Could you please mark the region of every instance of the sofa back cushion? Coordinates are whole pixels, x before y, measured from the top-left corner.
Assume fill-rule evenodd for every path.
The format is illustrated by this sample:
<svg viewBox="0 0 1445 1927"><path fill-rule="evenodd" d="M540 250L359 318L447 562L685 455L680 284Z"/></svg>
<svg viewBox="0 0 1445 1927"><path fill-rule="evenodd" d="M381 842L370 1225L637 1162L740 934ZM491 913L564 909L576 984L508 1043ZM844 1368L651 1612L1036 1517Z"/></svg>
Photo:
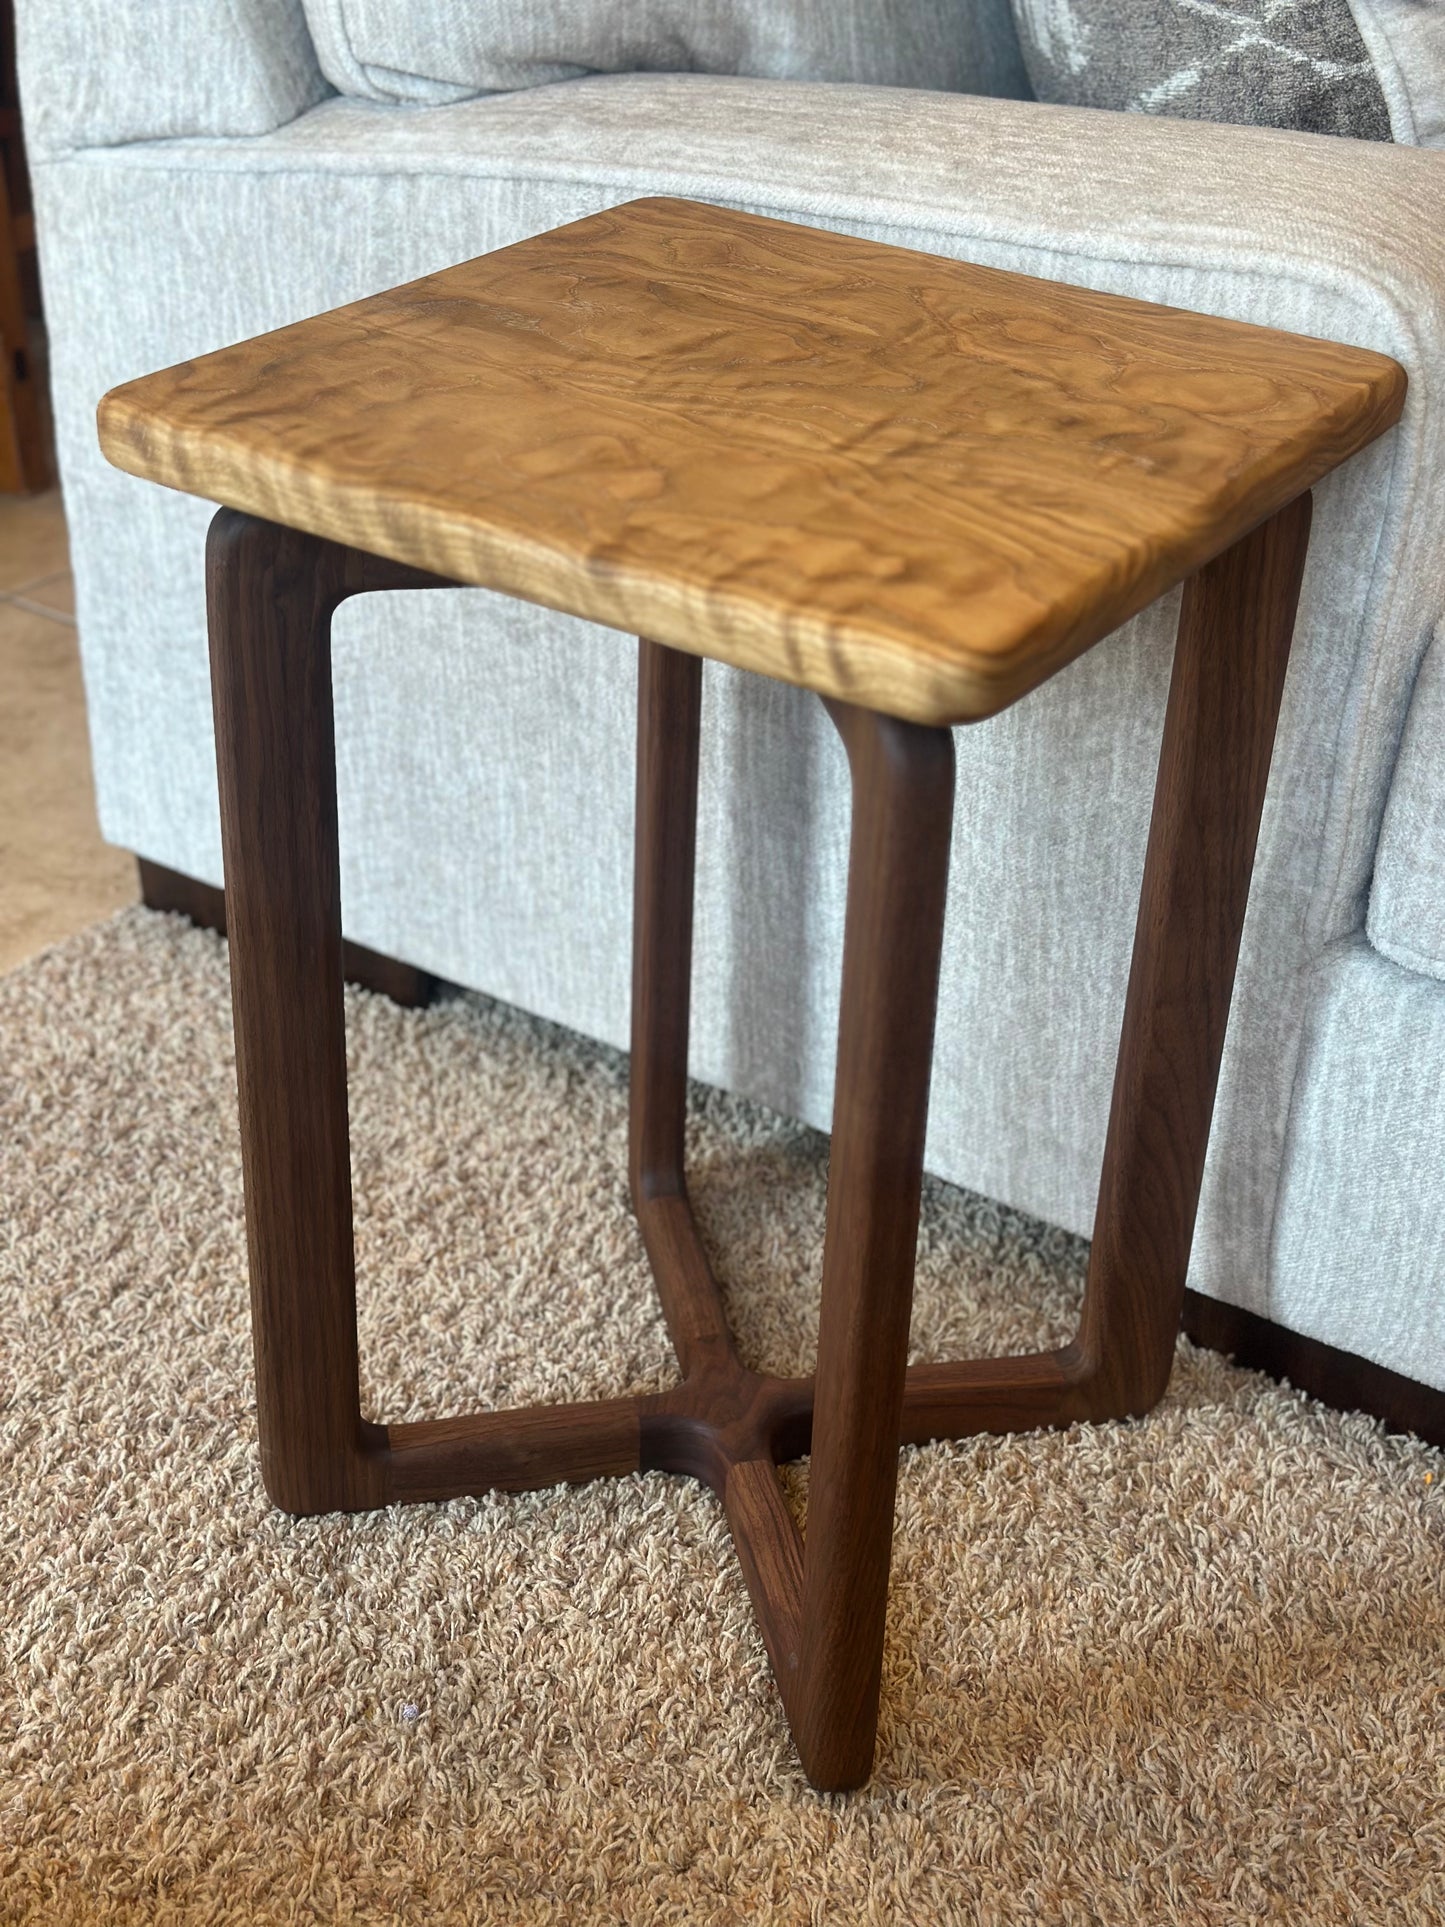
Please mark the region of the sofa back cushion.
<svg viewBox="0 0 1445 1927"><path fill-rule="evenodd" d="M1271 126L1371 139L1435 145L1445 131L1445 4L1440 0L1012 0L1031 83L1039 99L1052 102Z"/></svg>
<svg viewBox="0 0 1445 1927"><path fill-rule="evenodd" d="M300 0L111 0L16 0L15 29L27 151L37 162L81 149L181 137L252 136L270 133L328 96Z"/></svg>
<svg viewBox="0 0 1445 1927"><path fill-rule="evenodd" d="M380 100L442 103L602 72L693 71L721 75L860 82L1026 97L1028 86L1008 0L303 0L322 69L332 85L345 94Z"/></svg>

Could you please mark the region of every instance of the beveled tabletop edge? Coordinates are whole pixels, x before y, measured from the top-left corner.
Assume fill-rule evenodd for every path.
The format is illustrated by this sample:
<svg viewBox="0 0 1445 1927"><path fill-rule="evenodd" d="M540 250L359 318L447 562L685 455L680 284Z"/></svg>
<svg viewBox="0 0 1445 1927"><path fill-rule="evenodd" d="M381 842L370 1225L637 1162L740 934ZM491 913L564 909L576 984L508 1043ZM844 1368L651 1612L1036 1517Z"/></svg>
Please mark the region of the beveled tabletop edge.
<svg viewBox="0 0 1445 1927"><path fill-rule="evenodd" d="M1281 445L1276 466L1261 472L1253 487L1227 502L1204 536L1196 526L1136 557L1139 567L1107 571L1081 610L1058 607L998 651L942 655L913 645L890 626L831 615L822 621L742 590L697 584L650 561L644 569L572 552L554 542L496 528L456 510L319 475L312 468L168 418L152 398L155 375L123 384L103 397L96 412L101 448L113 465L138 477L469 584L492 589L920 723L951 724L981 719L1010 705L1272 515L1399 420L1408 383L1400 364L1374 350L1348 349L1362 373L1358 397L1343 394L1334 419L1316 423L1297 450ZM252 339L257 343L345 316L343 307ZM868 244L949 267L974 265L878 243ZM1077 290L1098 300L1154 309L1164 305ZM750 215L747 220L824 235L832 232ZM649 197L626 206L653 209L677 206L669 197ZM1311 342L1251 324L1219 323ZM680 203L695 212L731 213L699 203ZM176 373L213 358L205 355L163 373Z"/></svg>
<svg viewBox="0 0 1445 1927"><path fill-rule="evenodd" d="M1203 566L1338 465L1333 459L1303 470L1287 490L1271 489L1261 502L1240 501L1206 546L1191 542L1182 559L1161 550L1124 595L1115 595L1083 621L1064 622L1045 640L1041 626L1020 640L1015 652L986 659L923 658L890 632L834 623L827 628L752 605L745 596L711 589L702 600L690 583L589 560L455 517L416 512L406 502L392 504L384 521L375 517L373 494L328 482L323 501L311 501L307 471L264 479L247 463L228 476L207 446L205 486L191 480L183 432L157 446L149 432L154 420L129 415L118 392L105 401L106 453L114 465L135 476L454 580L513 596L910 721L950 726L985 719L1009 707Z"/></svg>

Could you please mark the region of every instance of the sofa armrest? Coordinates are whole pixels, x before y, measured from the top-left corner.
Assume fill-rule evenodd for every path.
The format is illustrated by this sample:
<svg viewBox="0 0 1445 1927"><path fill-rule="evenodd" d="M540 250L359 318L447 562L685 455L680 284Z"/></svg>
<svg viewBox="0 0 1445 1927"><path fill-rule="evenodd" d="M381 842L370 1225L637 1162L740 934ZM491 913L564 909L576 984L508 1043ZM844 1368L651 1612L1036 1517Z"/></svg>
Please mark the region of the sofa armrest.
<svg viewBox="0 0 1445 1927"><path fill-rule="evenodd" d="M1445 626L1442 622L1422 663L1405 725L1376 854L1366 934L1376 949L1401 967L1445 982L1445 757Z"/></svg>
<svg viewBox="0 0 1445 1927"><path fill-rule="evenodd" d="M320 71L299 0L16 0L17 55L27 143L32 158L41 160L78 149L184 136L246 136L268 133L317 103L331 91Z"/></svg>

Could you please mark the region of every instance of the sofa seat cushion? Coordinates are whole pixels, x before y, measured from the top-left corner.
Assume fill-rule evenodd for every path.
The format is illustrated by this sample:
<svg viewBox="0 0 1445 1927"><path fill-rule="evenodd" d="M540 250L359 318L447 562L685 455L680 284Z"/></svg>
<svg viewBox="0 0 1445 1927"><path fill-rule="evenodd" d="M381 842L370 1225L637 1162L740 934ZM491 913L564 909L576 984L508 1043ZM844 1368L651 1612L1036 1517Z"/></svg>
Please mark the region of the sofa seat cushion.
<svg viewBox="0 0 1445 1927"><path fill-rule="evenodd" d="M831 0L824 6L797 0L521 0L304 0L323 71L343 94L383 101L441 103L600 73L678 71L783 79L857 82L1019 97L1029 93L1007 0Z"/></svg>
<svg viewBox="0 0 1445 1927"><path fill-rule="evenodd" d="M1426 145L1445 125L1445 6L1410 0L1110 0L1012 0L1032 87L1041 101L1259 125Z"/></svg>
<svg viewBox="0 0 1445 1927"><path fill-rule="evenodd" d="M1445 628L1442 624L1425 655L1412 696L1382 824L1369 905L1367 933L1376 950L1404 967L1445 981Z"/></svg>

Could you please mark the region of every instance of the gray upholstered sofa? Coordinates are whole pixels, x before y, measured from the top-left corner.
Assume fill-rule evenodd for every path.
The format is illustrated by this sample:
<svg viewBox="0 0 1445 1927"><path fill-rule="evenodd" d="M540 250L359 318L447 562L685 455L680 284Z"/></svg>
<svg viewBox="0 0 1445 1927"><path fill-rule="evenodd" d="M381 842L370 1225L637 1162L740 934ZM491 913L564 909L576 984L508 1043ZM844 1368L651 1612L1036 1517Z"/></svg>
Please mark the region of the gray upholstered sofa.
<svg viewBox="0 0 1445 1927"><path fill-rule="evenodd" d="M648 72L574 78L468 100L465 84L407 80L406 25L440 11L366 0L359 13L391 24L368 58L339 32L339 1L294 0L19 0L22 70L101 818L108 838L189 877L221 880L203 613L204 507L109 470L94 443L94 402L111 384L643 193L678 193L1383 349L1406 364L1412 385L1404 424L1319 491L1313 547L1256 871L1192 1269L1193 1291L1441 1392L1445 1382L1445 641L1431 641L1445 611L1445 169L1437 102L1397 70L1389 111L1413 146L1039 105L1028 92L1006 0L931 0L932 26L888 80L925 81L950 12L968 29L936 76L942 89ZM354 939L607 1039L626 1039L633 657L627 638L598 629L583 652L559 647L565 619L474 591L350 603L339 624L337 686L346 929ZM1173 606L1152 609L1022 707L959 735L960 794L930 1143L934 1171L1083 1233L1090 1227L1169 661ZM726 672L708 674L694 1070L826 1125L847 828L842 755L808 699Z"/></svg>

